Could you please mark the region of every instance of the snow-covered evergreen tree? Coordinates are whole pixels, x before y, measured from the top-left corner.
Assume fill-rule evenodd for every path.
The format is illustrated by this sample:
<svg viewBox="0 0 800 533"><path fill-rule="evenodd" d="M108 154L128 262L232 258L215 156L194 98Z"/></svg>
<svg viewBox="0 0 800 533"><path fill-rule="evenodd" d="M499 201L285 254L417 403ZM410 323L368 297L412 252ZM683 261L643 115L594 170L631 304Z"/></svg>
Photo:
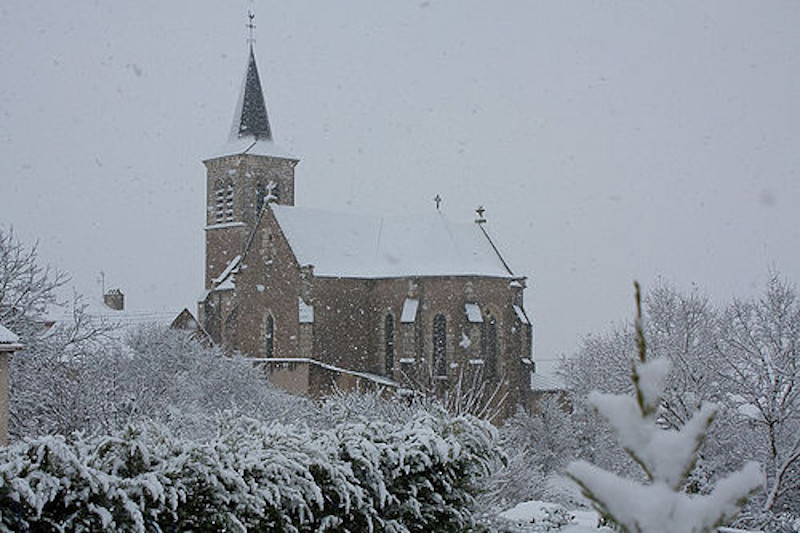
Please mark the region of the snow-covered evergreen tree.
<svg viewBox="0 0 800 533"><path fill-rule="evenodd" d="M741 470L719 481L709 494L689 495L681 490L695 464L698 450L717 411L713 404L705 404L678 429L665 429L660 420L661 399L671 364L666 358L646 360L646 347L642 324L639 288L636 284L637 317L636 332L638 360L632 362L632 379L636 396L594 393L588 398L601 415L609 421L621 446L642 468L648 479L645 484L621 477L581 460L569 465L567 472L602 515L626 532L703 532L712 531L732 518L749 495L764 483L759 465L751 461Z"/></svg>

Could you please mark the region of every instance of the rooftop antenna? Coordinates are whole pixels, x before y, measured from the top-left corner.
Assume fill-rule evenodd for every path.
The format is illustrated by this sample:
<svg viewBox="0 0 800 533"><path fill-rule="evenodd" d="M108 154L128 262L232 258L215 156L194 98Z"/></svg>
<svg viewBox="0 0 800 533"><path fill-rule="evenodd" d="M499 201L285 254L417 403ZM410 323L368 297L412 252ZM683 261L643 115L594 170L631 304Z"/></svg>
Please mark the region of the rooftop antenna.
<svg viewBox="0 0 800 533"><path fill-rule="evenodd" d="M441 196L438 193L433 199L436 205L436 209L437 211L441 211L441 204L443 200Z"/></svg>

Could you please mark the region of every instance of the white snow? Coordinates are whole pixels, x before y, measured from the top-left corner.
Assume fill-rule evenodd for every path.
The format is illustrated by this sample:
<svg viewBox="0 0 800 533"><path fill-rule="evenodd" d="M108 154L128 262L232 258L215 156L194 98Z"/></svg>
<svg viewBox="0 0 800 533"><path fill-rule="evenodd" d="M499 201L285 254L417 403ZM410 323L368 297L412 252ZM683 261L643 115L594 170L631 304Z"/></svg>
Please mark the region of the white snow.
<svg viewBox="0 0 800 533"><path fill-rule="evenodd" d="M665 358L647 360L646 364L637 362L635 364L636 371L640 378L638 387L641 392L644 404L650 406L654 409L658 407L665 384L671 370L671 363L669 359Z"/></svg>
<svg viewBox="0 0 800 533"><path fill-rule="evenodd" d="M532 524L543 523L549 515L562 508L562 506L552 503L533 500L517 504L514 508L501 512L500 517L518 524ZM598 528L599 514L590 510L569 510L568 513L573 517L571 523L557 530L566 533L599 533L613 531L605 527Z"/></svg>
<svg viewBox="0 0 800 533"><path fill-rule="evenodd" d="M401 323L413 323L416 319L417 312L419 301L418 299L407 298L404 302L402 311L401 316Z"/></svg>
<svg viewBox="0 0 800 533"><path fill-rule="evenodd" d="M0 323L0 344L3 345L14 346L14 347L18 346L18 337L12 332L2 325Z"/></svg>
<svg viewBox="0 0 800 533"><path fill-rule="evenodd" d="M469 322L474 323L483 323L482 313L478 305L473 303L465 303L465 311Z"/></svg>
<svg viewBox="0 0 800 533"><path fill-rule="evenodd" d="M225 222L209 225L204 228L207 230L222 229L226 228L237 227L241 227L246 225L242 222L232 221L234 222Z"/></svg>
<svg viewBox="0 0 800 533"><path fill-rule="evenodd" d="M225 280L214 288L215 291L219 291L234 290L235 288L234 280L233 276L228 276Z"/></svg>
<svg viewBox="0 0 800 533"><path fill-rule="evenodd" d="M396 388L400 385L393 380L383 376L366 372L355 371L328 364L311 358L248 358L247 360L251 362L264 363L270 365L292 365L303 364L312 365L339 373L363 378L379 384Z"/></svg>
<svg viewBox="0 0 800 533"><path fill-rule="evenodd" d="M315 276L369 278L403 277L417 275L475 275L507 278L513 277L479 226L472 222L454 223L440 213L401 217L333 212L273 204L271 208L301 265L313 265Z"/></svg>
<svg viewBox="0 0 800 533"><path fill-rule="evenodd" d="M236 255L230 262L220 275L212 280L213 284L218 284L226 280L232 272L235 272L241 260L241 255Z"/></svg>
<svg viewBox="0 0 800 533"><path fill-rule="evenodd" d="M736 409L740 414L752 420L763 422L764 421L764 417L761 411L756 406L751 403L743 403Z"/></svg>
<svg viewBox="0 0 800 533"><path fill-rule="evenodd" d="M98 299L90 297L84 297L81 301L84 307L83 312L87 318L117 327L116 333L112 332L106 334L122 338L127 332L134 331L141 326L154 325L169 327L178 316L184 308L134 309L115 310L108 307L105 303ZM52 309L48 314L48 320L58 324L69 324L75 321L74 310L69 306L59 306Z"/></svg>
<svg viewBox="0 0 800 533"><path fill-rule="evenodd" d="M533 372L530 373L530 386L532 391L561 391L566 390L566 388L562 381L556 377Z"/></svg>
<svg viewBox="0 0 800 533"><path fill-rule="evenodd" d="M717 524L730 518L738 512L740 502L763 483L763 475L757 462L748 462L743 469L718 481L713 491L706 495L689 495L680 491L680 486L690 470L696 453L716 411L715 405L704 404L680 430L664 430L656 424L661 396L670 367L667 359L654 359L643 363L636 362L634 384L641 401L631 396L604 394L593 391L588 399L613 428L619 443L625 450L648 474L651 482L644 484L618 476L584 461L573 462L567 468L568 475L580 485L585 496L591 499L598 510L614 518L617 523L628 531L646 531L652 533L669 533L677 531L708 531Z"/></svg>
<svg viewBox="0 0 800 533"><path fill-rule="evenodd" d="M760 468L754 461L746 464L744 469L721 480L710 495L690 495L675 491L666 484L660 481L645 485L615 475L583 461L570 464L568 468L570 475L580 479L589 490L596 494L610 495L603 500L609 512L620 520L632 531L645 531L655 533L672 533L678 531L694 531L709 530L721 516L730 517L738 511L737 503L762 482Z"/></svg>
<svg viewBox="0 0 800 533"><path fill-rule="evenodd" d="M246 154L272 157L296 161L299 159L273 142L266 140L260 140L256 141L251 135L239 138L233 139L214 152L208 159L212 159L222 157L242 154Z"/></svg>
<svg viewBox="0 0 800 533"><path fill-rule="evenodd" d="M518 319L524 324L530 324L530 322L524 310L520 307L516 305L513 305L513 308Z"/></svg>
<svg viewBox="0 0 800 533"><path fill-rule="evenodd" d="M680 431L660 429L650 418L642 418L635 398L624 396L594 393L589 394L589 400L614 428L621 446L636 453L637 457L649 470L655 479L663 482L670 487L677 488L680 484L684 474L692 462L697 445L707 429L707 425L715 412L715 406L704 405Z"/></svg>
<svg viewBox="0 0 800 533"><path fill-rule="evenodd" d="M312 305L306 304L302 298L298 298L299 312L299 323L314 323L314 308Z"/></svg>
<svg viewBox="0 0 800 533"><path fill-rule="evenodd" d="M459 344L462 348L467 349L471 346L471 341L469 337L463 332L462 331L461 338Z"/></svg>

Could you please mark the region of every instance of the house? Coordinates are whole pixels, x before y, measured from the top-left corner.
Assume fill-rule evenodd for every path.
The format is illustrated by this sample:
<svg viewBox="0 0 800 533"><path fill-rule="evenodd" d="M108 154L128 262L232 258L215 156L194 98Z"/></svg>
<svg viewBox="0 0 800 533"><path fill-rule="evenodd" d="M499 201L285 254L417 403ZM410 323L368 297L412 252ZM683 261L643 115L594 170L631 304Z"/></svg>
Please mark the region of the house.
<svg viewBox="0 0 800 533"><path fill-rule="evenodd" d="M12 332L0 324L0 445L8 445L9 413L9 360L12 355L23 347L20 343L18 337Z"/></svg>
<svg viewBox="0 0 800 533"><path fill-rule="evenodd" d="M188 308L147 308L131 309L126 306L124 293L118 287L103 292L102 299L91 296L84 296L70 306L58 306L51 309L44 326L50 328L57 324L66 325L74 324L77 314L91 321L94 327L102 331L104 336L114 338L121 341L128 335L144 327L152 326L187 331L193 337L204 343L210 343L210 339Z"/></svg>
<svg viewBox="0 0 800 533"><path fill-rule="evenodd" d="M466 376L479 375L482 382L502 386L509 406L529 401L533 326L523 301L526 279L511 269L491 235L481 209L474 221L456 222L437 211L427 215L398 217L326 211L295 206L295 168L299 161L274 142L252 46L228 144L204 162L207 170L205 291L198 304L198 320L213 341L264 363L274 384L296 392L318 397L337 388L384 386L449 391Z"/></svg>

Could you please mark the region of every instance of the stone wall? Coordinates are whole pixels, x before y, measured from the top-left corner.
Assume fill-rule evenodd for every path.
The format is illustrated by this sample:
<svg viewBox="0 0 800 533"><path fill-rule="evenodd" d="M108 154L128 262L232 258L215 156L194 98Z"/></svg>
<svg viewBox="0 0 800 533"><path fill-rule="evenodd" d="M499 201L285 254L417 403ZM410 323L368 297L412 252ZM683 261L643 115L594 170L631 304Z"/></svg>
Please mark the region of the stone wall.
<svg viewBox="0 0 800 533"><path fill-rule="evenodd" d="M219 275L235 256L242 254L258 218L259 196L265 192L270 182L274 182L277 187L278 203L285 205L294 205L294 168L297 162L293 160L245 154L241 154L205 160L207 174L206 197L206 290L211 288L211 280ZM222 218L218 217L218 190L223 190L223 198ZM230 185L232 193L232 204L228 204L226 195Z"/></svg>
<svg viewBox="0 0 800 533"><path fill-rule="evenodd" d="M396 381L444 390L480 371L493 384L503 381L511 405L528 402L531 344L531 327L513 307L523 308L521 280L468 276L440 276L375 279L315 277L312 266L300 267L272 211L266 209L236 275L236 289L234 299L220 303L223 309L232 308L227 319L220 320L227 347L257 358L266 357L267 317L272 317L274 329L272 358L307 358L350 371L385 376ZM434 322L437 315L445 317L445 363L439 376L434 367ZM488 372L489 365L486 328L491 315L496 329L496 372ZM394 326L394 366L386 369L386 315L392 315ZM312 373L305 378L312 396L334 384L326 373L318 376ZM413 322L402 322L403 307L408 298L419 301ZM300 324L300 299L313 309L313 322ZM465 305L470 303L483 321L469 320ZM299 386L295 381L289 380L293 389Z"/></svg>

